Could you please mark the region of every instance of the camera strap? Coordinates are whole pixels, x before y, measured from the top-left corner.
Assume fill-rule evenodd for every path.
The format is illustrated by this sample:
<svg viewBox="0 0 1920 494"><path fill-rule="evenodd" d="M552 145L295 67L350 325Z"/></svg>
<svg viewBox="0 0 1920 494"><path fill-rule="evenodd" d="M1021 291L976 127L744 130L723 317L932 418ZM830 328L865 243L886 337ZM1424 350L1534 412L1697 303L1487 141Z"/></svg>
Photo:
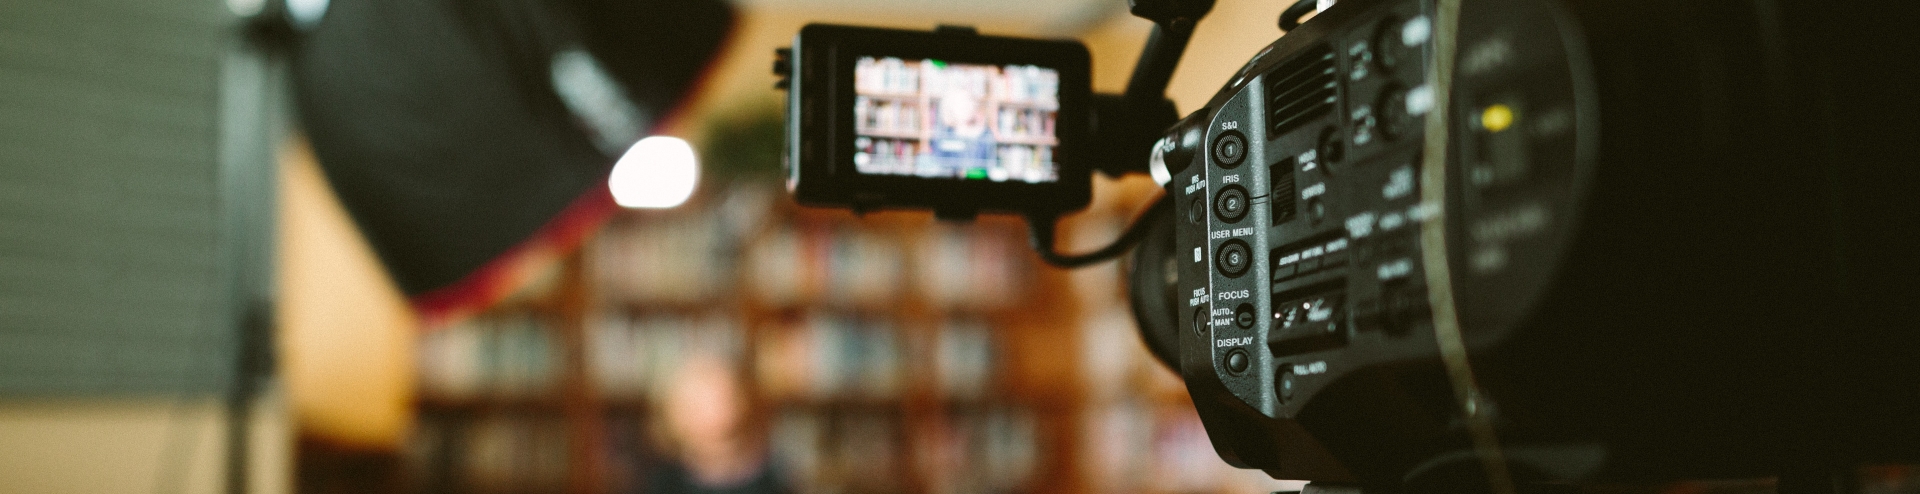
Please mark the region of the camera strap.
<svg viewBox="0 0 1920 494"><path fill-rule="evenodd" d="M1428 81L1433 103L1425 118L1425 139L1421 167L1421 207L1431 213L1421 225L1420 237L1434 333L1445 370L1478 457L1485 472L1491 494L1514 494L1516 490L1471 366L1457 311L1448 259L1446 196L1451 135L1451 102L1461 0L1436 0L1433 15L1432 61L1428 68Z"/></svg>

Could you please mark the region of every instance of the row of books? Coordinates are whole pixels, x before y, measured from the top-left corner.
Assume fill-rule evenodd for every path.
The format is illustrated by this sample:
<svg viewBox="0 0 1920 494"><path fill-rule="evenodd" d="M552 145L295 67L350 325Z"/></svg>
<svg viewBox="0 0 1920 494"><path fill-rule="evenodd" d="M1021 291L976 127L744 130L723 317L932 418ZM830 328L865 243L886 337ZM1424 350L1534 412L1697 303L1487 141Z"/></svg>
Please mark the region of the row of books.
<svg viewBox="0 0 1920 494"><path fill-rule="evenodd" d="M1053 159L1053 150L1051 145L1027 145L1014 144L995 146L996 160L994 168L1005 171L1000 173L993 169L989 169L989 178L995 181L1013 180L1031 183L1041 183L1059 180L1059 171Z"/></svg>
<svg viewBox="0 0 1920 494"><path fill-rule="evenodd" d="M730 287L737 240L724 229L714 227L713 222L720 214L712 210L696 211L684 216L652 218L644 222L634 222L603 230L593 245L593 274L600 291L612 300L663 302L685 304L709 300Z"/></svg>
<svg viewBox="0 0 1920 494"><path fill-rule="evenodd" d="M849 492L922 492L948 494L1033 491L1051 454L1041 443L1047 434L1035 412L1018 406L948 406L930 417L911 421L896 407L822 407L787 406L774 415L767 437L777 466L804 493ZM1076 453L1080 476L1092 492L1144 493L1297 491L1299 484L1272 480L1262 472L1235 469L1216 458L1204 429L1191 408L1125 400L1084 410ZM416 492L552 492L564 490L570 456L568 429L558 413L429 413L418 422L404 452L406 490ZM607 462L617 477L635 463L658 455L647 440L644 423L613 419L608 425Z"/></svg>
<svg viewBox="0 0 1920 494"><path fill-rule="evenodd" d="M939 96L959 94L1000 104L1057 105L1059 90L1059 74L1057 70L1031 65L1013 65L997 66L961 63L949 63L938 60L905 60L893 57L863 57L855 63L855 92L864 95L922 95Z"/></svg>
<svg viewBox="0 0 1920 494"><path fill-rule="evenodd" d="M961 306L985 309L1003 309L1017 304L1025 294L1024 288L1031 282L1025 275L1030 272L1029 257L1021 232L979 225L971 227L946 223L939 223L932 226L915 257L919 289L933 305L943 307Z"/></svg>
<svg viewBox="0 0 1920 494"><path fill-rule="evenodd" d="M921 62L917 61L910 62L896 57L864 57L856 61L855 74L855 91L860 94L918 94L920 89Z"/></svg>
<svg viewBox="0 0 1920 494"><path fill-rule="evenodd" d="M412 492L464 492L487 493L559 492L567 489L570 440L566 424L555 416L510 414L474 415L427 414L417 422L403 452L404 490Z"/></svg>
<svg viewBox="0 0 1920 494"><path fill-rule="evenodd" d="M550 320L533 313L476 318L424 334L417 347L418 376L423 395L446 399L542 397L552 395L561 376L563 355Z"/></svg>
<svg viewBox="0 0 1920 494"><path fill-rule="evenodd" d="M811 305L880 307L897 302L903 293L916 292L935 307L991 310L1015 301L1020 296L1028 261L1019 233L993 226L936 224L878 231L830 221L797 222L778 226L762 234L724 225L754 222L734 217L743 215L724 202L670 216L620 223L599 235L590 247L592 276L599 295L610 304L663 304L692 305L749 295L766 304L780 306ZM1041 154L1022 154L1011 157L1031 161L1051 159Z"/></svg>
<svg viewBox="0 0 1920 494"><path fill-rule="evenodd" d="M950 410L929 422L909 426L896 412L877 410L788 410L777 417L770 432L773 451L807 492L890 492L919 491L937 494L958 494L1019 491L1033 482L1042 460L1039 422L1030 411L1013 407Z"/></svg>
<svg viewBox="0 0 1920 494"><path fill-rule="evenodd" d="M920 64L921 94L941 98L964 98L996 107L1008 105L1027 105L1051 108L1057 107L1058 95L1058 72L1053 70L1029 65L989 66L985 65L928 63Z"/></svg>
<svg viewBox="0 0 1920 494"><path fill-rule="evenodd" d="M821 312L791 324L769 329L761 338L755 360L764 391L772 396L819 400L846 398L894 399L901 394L907 372L930 372L938 394L964 399L979 398L991 383L996 352L989 327L975 319L946 320L932 333L916 332L909 335L889 319ZM426 334L418 347L421 386L428 396L444 399L550 397L560 373L561 352L553 324L541 317L522 314L479 318ZM589 323L584 348L589 382L604 396L615 398L644 398L651 386L667 380L683 356L699 350L738 359L746 338L735 316L719 311L694 315L671 313L631 315L619 312L607 312ZM909 353L926 368L910 368L904 356Z"/></svg>
<svg viewBox="0 0 1920 494"><path fill-rule="evenodd" d="M1054 70L1031 65L1013 65L1002 68L1003 76L995 81L991 90L1003 103L1032 105L1043 108L1057 108L1059 91L1059 73Z"/></svg>
<svg viewBox="0 0 1920 494"><path fill-rule="evenodd" d="M856 133L866 135L882 135L900 137L918 137L925 127L923 108L919 100L885 99L858 97L854 105L856 128Z"/></svg>
<svg viewBox="0 0 1920 494"><path fill-rule="evenodd" d="M1031 141L1052 141L1056 136L1056 112L1051 110L1031 108L1006 107L999 110L995 135L1002 140L1017 139Z"/></svg>
<svg viewBox="0 0 1920 494"><path fill-rule="evenodd" d="M775 325L760 332L753 363L762 395L776 400L810 402L898 400L911 382L924 378L940 398L969 402L985 398L995 378L999 352L990 329L984 323L963 319L945 321L935 332L905 331L886 319L819 313L794 322Z"/></svg>
<svg viewBox="0 0 1920 494"><path fill-rule="evenodd" d="M855 139L855 147L854 164L857 171L863 174L916 176L918 164L922 155L926 152L924 143L916 139L875 138L862 136Z"/></svg>
<svg viewBox="0 0 1920 494"><path fill-rule="evenodd" d="M588 380L601 396L621 400L645 399L657 391L654 387L669 381L683 358L696 352L706 352L726 358L737 358L746 339L736 318L719 312L700 315L665 314L630 315L611 311L596 318L588 325L584 351Z"/></svg>
<svg viewBox="0 0 1920 494"><path fill-rule="evenodd" d="M985 180L1000 182L1012 180L1033 183L1058 181L1058 168L1053 160L1053 138L1048 137L1027 137L1029 144L995 144L990 151L983 150L981 155L960 158L935 156L929 153L929 146L914 140L864 137L856 138L853 160L856 171L863 174L913 176L948 179Z"/></svg>
<svg viewBox="0 0 1920 494"><path fill-rule="evenodd" d="M862 97L857 99L854 106L856 133L865 136L891 137L909 139L904 145L883 148L879 151L867 148L862 152L886 154L890 151L897 155L909 157L925 152L919 145L919 141L926 138L928 113L921 101ZM1056 110L1036 107L1008 106L998 108L989 130L993 141L1050 142L1056 137Z"/></svg>
<svg viewBox="0 0 1920 494"><path fill-rule="evenodd" d="M809 304L878 307L894 303L910 286L935 307L994 309L1018 300L1026 266L1014 236L997 229L937 224L927 226L917 241L884 232L820 224L804 224L780 227L747 247L744 279L746 291L769 305L786 306Z"/></svg>
<svg viewBox="0 0 1920 494"><path fill-rule="evenodd" d="M901 395L906 383L899 331L893 323L885 319L854 317L832 314L815 314L795 323L767 329L760 334L754 364L762 394L771 398L822 401L841 399L893 399Z"/></svg>
<svg viewBox="0 0 1920 494"><path fill-rule="evenodd" d="M979 321L961 319L946 321L941 329L935 333L932 343L931 358L934 389L942 396L965 400L983 399L990 391L998 373L996 368L1002 363L1000 350L988 325Z"/></svg>

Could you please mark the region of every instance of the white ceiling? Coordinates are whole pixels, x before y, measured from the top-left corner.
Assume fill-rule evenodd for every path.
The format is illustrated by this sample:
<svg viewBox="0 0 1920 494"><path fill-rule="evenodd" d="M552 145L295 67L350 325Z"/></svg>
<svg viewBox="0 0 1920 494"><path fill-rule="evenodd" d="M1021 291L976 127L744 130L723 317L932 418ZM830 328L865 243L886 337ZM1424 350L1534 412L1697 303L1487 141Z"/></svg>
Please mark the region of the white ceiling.
<svg viewBox="0 0 1920 494"><path fill-rule="evenodd" d="M845 13L876 17L921 18L928 19L928 24L954 24L992 26L998 25L1027 27L1035 30L1037 34L1070 35L1079 34L1098 22L1126 10L1128 0L735 0L736 4L751 9L802 10L826 14Z"/></svg>

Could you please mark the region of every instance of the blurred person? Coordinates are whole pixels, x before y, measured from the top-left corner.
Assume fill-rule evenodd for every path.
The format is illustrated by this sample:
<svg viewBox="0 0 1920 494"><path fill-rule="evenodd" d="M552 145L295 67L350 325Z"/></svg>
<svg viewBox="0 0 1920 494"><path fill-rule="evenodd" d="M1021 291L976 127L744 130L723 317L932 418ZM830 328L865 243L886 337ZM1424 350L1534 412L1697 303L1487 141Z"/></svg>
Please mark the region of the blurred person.
<svg viewBox="0 0 1920 494"><path fill-rule="evenodd" d="M739 494L783 494L792 492L774 465L765 443L764 429L741 371L725 358L708 353L695 353L687 356L655 396L655 434L664 453L664 460L641 472L640 492L651 494L710 493Z"/></svg>
<svg viewBox="0 0 1920 494"><path fill-rule="evenodd" d="M995 136L991 128L992 109L988 108L986 81L989 77L987 70L969 67L951 66L937 69L926 69L934 72L927 79L944 88L932 102L935 110L931 154L938 165L934 170L940 177L968 178L970 172L986 172L995 150Z"/></svg>

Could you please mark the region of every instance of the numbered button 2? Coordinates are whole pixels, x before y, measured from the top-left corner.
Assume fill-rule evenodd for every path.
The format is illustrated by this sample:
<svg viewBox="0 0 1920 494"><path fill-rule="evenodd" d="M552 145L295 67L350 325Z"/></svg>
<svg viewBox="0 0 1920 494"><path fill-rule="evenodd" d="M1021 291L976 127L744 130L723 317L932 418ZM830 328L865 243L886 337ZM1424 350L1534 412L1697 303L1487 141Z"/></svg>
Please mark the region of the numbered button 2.
<svg viewBox="0 0 1920 494"><path fill-rule="evenodd" d="M1232 223L1237 222L1246 216L1250 208L1250 198L1246 189L1237 185L1229 185L1224 187L1217 193L1214 204L1214 212L1223 222Z"/></svg>

